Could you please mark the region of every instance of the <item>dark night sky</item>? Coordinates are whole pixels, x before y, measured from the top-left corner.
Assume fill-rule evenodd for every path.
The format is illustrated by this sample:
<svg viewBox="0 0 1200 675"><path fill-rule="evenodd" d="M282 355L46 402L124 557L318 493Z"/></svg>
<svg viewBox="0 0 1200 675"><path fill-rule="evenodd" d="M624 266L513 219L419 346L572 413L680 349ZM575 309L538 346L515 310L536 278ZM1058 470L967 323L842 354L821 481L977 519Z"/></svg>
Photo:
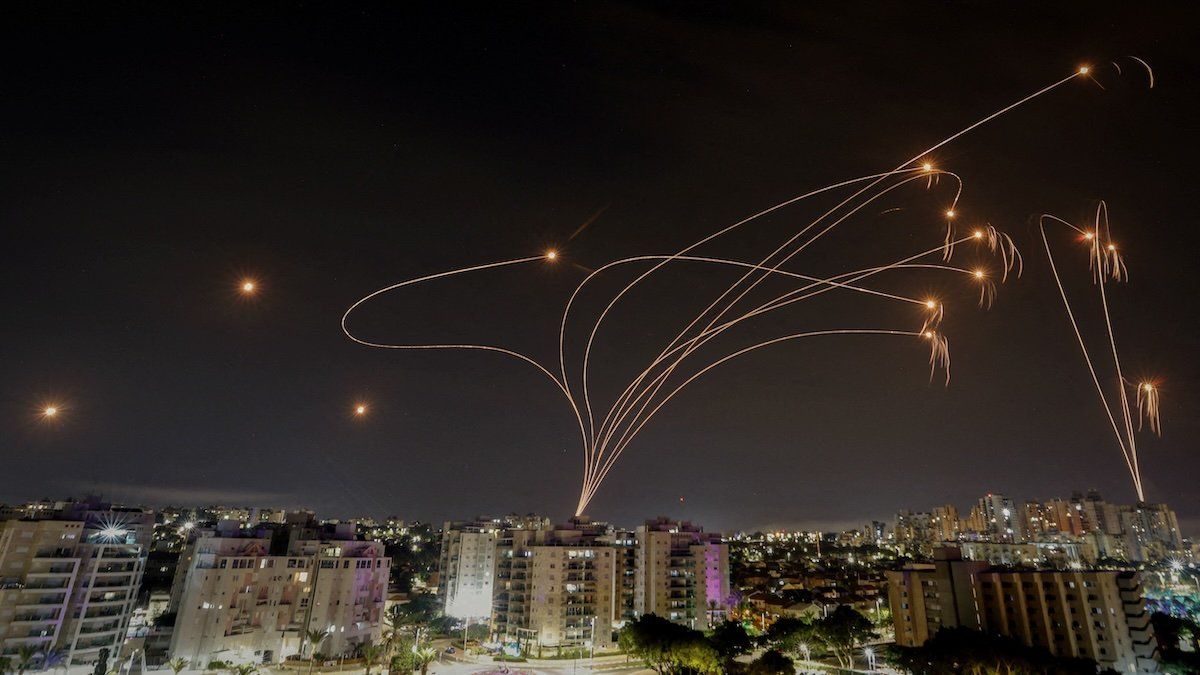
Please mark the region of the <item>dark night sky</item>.
<svg viewBox="0 0 1200 675"><path fill-rule="evenodd" d="M1196 347L1199 231L1194 222L1198 73L1192 18L1179 6L967 2L770 5L491 4L485 11L434 3L272 5L222 9L218 3L26 8L5 17L0 115L0 219L4 232L0 281L0 502L99 490L124 501L309 505L328 515L391 514L429 520L517 510L568 516L578 491L579 447L570 416L553 387L525 365L490 354L382 352L353 345L338 330L343 309L371 290L406 278L560 247L568 262L593 267L619 256L671 252L750 213L821 185L893 167L925 146L1077 68L1136 53L1155 66L1156 88L1126 59L1124 78L1102 74L1107 90L1079 80L938 152L938 164L965 177L963 216L1008 230L1026 253L1026 273L986 313L944 279L895 277L906 293L945 290L955 362L951 387L928 383L925 347L898 340L851 339L779 346L714 372L672 403L638 437L589 511L626 524L659 513L694 518L712 529L774 525L841 525L949 501L964 506L987 490L1039 499L1097 486L1114 501L1133 501L1131 485L1063 316L1030 216L1047 211L1082 223L1099 198L1108 200L1133 280L1112 292L1128 370L1162 378L1165 436L1141 443L1147 497L1175 505L1192 536L1200 525ZM551 361L558 309L582 273L571 264L514 269L390 297L364 313L363 332L388 340L460 338L510 345ZM892 221L871 213L793 269L830 271L864 260L885 261L941 236L933 210L947 192L913 189L887 205L905 207ZM599 371L622 375L696 303L732 276L675 275L618 314ZM911 325L913 316L854 298L772 320L771 326ZM742 256L769 251L811 208L767 220L720 251ZM1086 264L1059 239L1060 256L1080 294L1088 290ZM234 285L246 273L262 283L255 302L239 300ZM66 408L52 425L36 417L47 400ZM368 420L352 420L348 408L360 398L373 406ZM571 232L603 208L595 223L567 244Z"/></svg>

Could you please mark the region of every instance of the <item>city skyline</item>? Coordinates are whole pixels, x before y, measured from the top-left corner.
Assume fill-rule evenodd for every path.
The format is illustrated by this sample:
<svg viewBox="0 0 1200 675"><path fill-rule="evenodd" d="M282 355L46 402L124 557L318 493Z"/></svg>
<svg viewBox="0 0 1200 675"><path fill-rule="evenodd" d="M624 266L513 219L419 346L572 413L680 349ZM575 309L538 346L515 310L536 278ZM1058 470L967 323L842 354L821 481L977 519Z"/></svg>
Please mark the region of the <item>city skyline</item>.
<svg viewBox="0 0 1200 675"><path fill-rule="evenodd" d="M700 382L647 426L586 512L599 520L627 523L654 512L704 523L715 531L871 521L906 505L967 504L986 491L1040 498L1095 487L1119 504L1137 501L1057 298L1031 217L1052 212L1083 225L1104 199L1132 279L1111 289L1116 331L1134 378L1161 381L1164 434L1140 448L1146 501L1174 505L1187 534L1200 524L1194 487L1197 371L1190 337L1198 312L1191 256L1200 234L1184 225L1188 197L1170 182L1188 169L1194 137L1185 114L1198 99L1186 37L1127 10L1079 17L1061 7L1022 18L997 9L858 15L858 21L896 26L867 49L830 9L670 11L615 4L606 8L508 9L492 22L453 8L376 10L330 21L299 9L284 21L216 11L93 16L76 9L65 27L33 16L8 48L55 44L54 52L7 75L3 118L12 135L5 222L15 233L0 298L19 320L5 326L1 420L9 468L0 479L0 503L93 491L122 502L240 503L311 507L322 513L414 516L431 521L517 509L565 519L575 502L580 466L577 436L551 388L521 366L487 355L393 354L361 349L341 336L336 319L363 293L408 278L554 251L556 264L390 301L370 328L409 340L463 341L483 330L553 362L554 311L589 270L621 256L670 253L757 210L838 180L890 168L914 152L1074 70L1139 55L1154 65L1154 88L1132 66L1097 83L1082 78L936 154L937 166L964 176L961 216L1012 234L1025 259L1025 274L1003 286L990 311L976 309L974 293L925 277L903 290L951 303L944 327L956 347L951 386L928 382L924 354L907 346L864 344L782 347ZM666 287L678 301L630 306L618 350L647 335L663 342L687 314L692 293L714 297L724 286L683 274ZM867 257L907 241L888 218L940 227L924 210L944 195L921 191L890 203L841 243ZM1007 38L1014 30L1044 36L1069 19L1069 27L1039 54L1011 55ZM747 260L792 224L774 222L734 248ZM1072 271L1071 290L1087 293L1086 261L1056 246L1057 265ZM899 47L936 36L947 58L935 66ZM824 306L830 320L853 324L861 305Z"/></svg>

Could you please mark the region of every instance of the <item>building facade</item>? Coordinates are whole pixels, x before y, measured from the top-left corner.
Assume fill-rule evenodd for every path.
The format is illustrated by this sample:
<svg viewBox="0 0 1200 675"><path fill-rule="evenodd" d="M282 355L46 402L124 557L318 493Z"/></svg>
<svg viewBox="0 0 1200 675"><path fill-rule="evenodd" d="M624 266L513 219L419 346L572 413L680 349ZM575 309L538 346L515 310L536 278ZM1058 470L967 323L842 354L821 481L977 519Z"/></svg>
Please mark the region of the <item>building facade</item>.
<svg viewBox="0 0 1200 675"><path fill-rule="evenodd" d="M323 631L328 635L314 650L319 653L342 654L351 651L356 644L378 640L382 633L382 621L390 573L390 559L385 556L382 542L343 540L290 538L284 551L272 554L272 537L254 533L249 536L216 536L212 533L201 533L184 554L172 590L172 610L177 612L169 653L171 658L187 659L193 667L202 667L215 660L236 663L275 663L295 655L309 656L313 650L302 637L309 631Z"/></svg>
<svg viewBox="0 0 1200 675"><path fill-rule="evenodd" d="M59 650L70 665L90 664L100 659L103 650L116 658L127 633L145 568L147 551L153 526L153 514L139 509L123 509L91 499L83 502L61 503L50 509L40 509L30 518L0 522L0 656L13 656L24 644L43 652Z"/></svg>
<svg viewBox="0 0 1200 675"><path fill-rule="evenodd" d="M1101 669L1110 668L1125 673L1158 673L1154 638L1137 573L1104 571L993 571L986 562L964 561L956 548L942 548L933 564L912 564L899 571L888 571L889 595L897 646L920 646L942 628L962 627L1015 638L1027 645L1045 648L1056 656L1094 659Z"/></svg>

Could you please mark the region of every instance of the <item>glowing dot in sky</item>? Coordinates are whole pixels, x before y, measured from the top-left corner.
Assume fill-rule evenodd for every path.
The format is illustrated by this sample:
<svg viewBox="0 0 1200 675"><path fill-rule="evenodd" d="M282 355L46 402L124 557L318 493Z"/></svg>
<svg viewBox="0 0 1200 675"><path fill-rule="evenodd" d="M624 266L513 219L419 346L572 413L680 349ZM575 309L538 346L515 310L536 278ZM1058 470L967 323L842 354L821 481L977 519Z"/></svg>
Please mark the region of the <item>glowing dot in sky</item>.
<svg viewBox="0 0 1200 675"><path fill-rule="evenodd" d="M354 410L356 416L362 416L366 414L367 410L367 406L364 404L357 404Z"/></svg>
<svg viewBox="0 0 1200 675"><path fill-rule="evenodd" d="M256 291L257 287L256 283L252 280L247 279L243 281L240 287L242 292L245 294L252 294Z"/></svg>
<svg viewBox="0 0 1200 675"><path fill-rule="evenodd" d="M55 417L58 413L58 408L54 406L47 406L43 411L43 415L46 417Z"/></svg>
<svg viewBox="0 0 1200 675"><path fill-rule="evenodd" d="M925 306L930 309L932 309L936 307L936 302L933 300L928 300L925 302Z"/></svg>
<svg viewBox="0 0 1200 675"><path fill-rule="evenodd" d="M945 212L946 217L951 218L955 217L956 213L953 209L950 209Z"/></svg>
<svg viewBox="0 0 1200 675"><path fill-rule="evenodd" d="M1090 69L1088 66L1081 66L1078 71L1080 75L1085 75L1089 73Z"/></svg>
<svg viewBox="0 0 1200 675"><path fill-rule="evenodd" d="M973 234L973 238L979 239L983 238L984 234L981 230L975 230Z"/></svg>
<svg viewBox="0 0 1200 675"><path fill-rule="evenodd" d="M927 162L922 165L922 169L927 172L932 170L933 166L931 163Z"/></svg>
<svg viewBox="0 0 1200 675"><path fill-rule="evenodd" d="M553 261L557 259L558 255L557 251L552 249L546 252L545 256L547 260Z"/></svg>
<svg viewBox="0 0 1200 675"><path fill-rule="evenodd" d="M984 276L984 271L982 270L975 270L973 273L976 278L983 278Z"/></svg>

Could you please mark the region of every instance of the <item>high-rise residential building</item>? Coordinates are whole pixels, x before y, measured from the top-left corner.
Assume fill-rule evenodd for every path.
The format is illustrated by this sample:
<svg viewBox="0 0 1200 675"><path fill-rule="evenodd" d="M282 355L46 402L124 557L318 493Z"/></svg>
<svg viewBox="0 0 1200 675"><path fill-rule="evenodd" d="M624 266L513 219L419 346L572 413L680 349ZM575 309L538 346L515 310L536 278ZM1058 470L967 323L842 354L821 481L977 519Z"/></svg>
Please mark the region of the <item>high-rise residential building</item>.
<svg viewBox="0 0 1200 675"><path fill-rule="evenodd" d="M319 629L329 634L316 651L332 655L350 652L355 645L380 639L391 564L380 542L354 540L353 522L334 528L295 526L285 539L268 529L246 530L233 526L214 531L200 531L182 557L172 590L171 610L177 612L169 651L170 657L187 659L194 667L202 667L215 660L236 663L275 663L301 651L305 632Z"/></svg>
<svg viewBox="0 0 1200 675"><path fill-rule="evenodd" d="M565 525L537 530L507 529L497 535L492 626L495 638L531 653L585 647L605 648L615 644L617 630L627 621L648 612L701 630L725 615L729 595L728 550L719 538L690 523L660 519L649 521L632 533L583 518L577 518Z"/></svg>
<svg viewBox="0 0 1200 675"><path fill-rule="evenodd" d="M703 529L688 522L660 518L646 523L636 529L637 546L635 560L636 575L634 605L636 614L654 614L705 631L725 614L727 601L730 595L728 572L728 548L717 535L704 533Z"/></svg>
<svg viewBox="0 0 1200 675"><path fill-rule="evenodd" d="M448 522L444 525L438 570L439 590L446 616L463 619L487 619L492 613L497 544L503 525L497 522L480 520L469 522Z"/></svg>
<svg viewBox="0 0 1200 675"><path fill-rule="evenodd" d="M929 522L932 538L937 542L953 542L959 539L961 525L957 508L953 505L948 504L931 509Z"/></svg>
<svg viewBox="0 0 1200 675"><path fill-rule="evenodd" d="M1056 656L1094 659L1100 666L1126 673L1157 673L1154 639L1138 576L1132 572L1100 571L1003 571L990 569L987 563L964 561L956 549L940 550L933 564L915 564L898 571L888 571L889 595L898 646L919 646L943 628L963 627L1015 638L1030 646L1044 647Z"/></svg>
<svg viewBox="0 0 1200 675"><path fill-rule="evenodd" d="M590 522L587 518L575 518L568 524L550 529L507 531L500 537L497 552L495 595L492 628L497 640L518 645L526 653L589 647L602 649L615 643L615 630L621 622L623 565L626 558L621 547L613 545L619 534L603 524Z"/></svg>
<svg viewBox="0 0 1200 675"><path fill-rule="evenodd" d="M1022 530L1022 519L1013 501L1003 495L989 493L979 500L979 505L983 520L984 530L980 533L986 535L991 541L1014 542L1024 541L1024 534Z"/></svg>
<svg viewBox="0 0 1200 675"><path fill-rule="evenodd" d="M54 649L62 652L70 665L90 664L98 660L103 649L116 658L126 636L144 571L154 520L152 512L113 506L91 498L82 502L69 502L27 513L25 519L0 522L0 656L11 656L24 644L42 651Z"/></svg>
<svg viewBox="0 0 1200 675"><path fill-rule="evenodd" d="M1065 535L1078 536L1084 533L1079 513L1073 506L1071 502L1058 498L1045 501L1042 505L1042 515L1045 524L1049 531Z"/></svg>
<svg viewBox="0 0 1200 675"><path fill-rule="evenodd" d="M898 571L888 571L889 601L895 629L896 644L902 646L919 646L929 639L942 627L963 627L979 629L979 620L972 587L974 575L987 568L989 563L964 560L958 548L940 547L934 551L933 562L912 564Z"/></svg>
<svg viewBox="0 0 1200 675"><path fill-rule="evenodd" d="M1124 506L1119 509L1118 516L1125 542L1125 550L1129 559L1139 561L1153 561L1162 560L1183 549L1183 543L1176 514L1165 504L1143 504L1132 506Z"/></svg>
<svg viewBox="0 0 1200 675"><path fill-rule="evenodd" d="M934 540L930 514L923 512L912 512L905 510L897 513L893 534L894 543L901 552L911 556L927 555L932 549L932 545Z"/></svg>

